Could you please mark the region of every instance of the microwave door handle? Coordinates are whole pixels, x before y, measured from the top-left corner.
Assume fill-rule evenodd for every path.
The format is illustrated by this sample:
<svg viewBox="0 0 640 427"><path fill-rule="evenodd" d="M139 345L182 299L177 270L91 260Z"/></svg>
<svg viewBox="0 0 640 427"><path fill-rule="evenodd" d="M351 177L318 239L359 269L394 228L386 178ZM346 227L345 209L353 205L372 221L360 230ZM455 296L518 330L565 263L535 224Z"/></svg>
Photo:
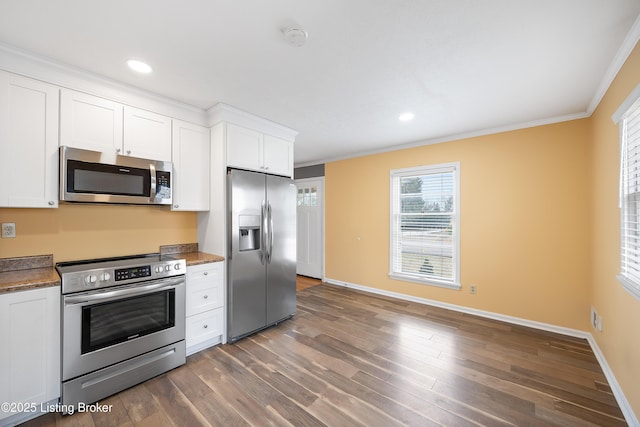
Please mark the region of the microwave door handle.
<svg viewBox="0 0 640 427"><path fill-rule="evenodd" d="M151 163L149 164L150 176L150 182L151 186L150 191L150 201L152 202L155 200L157 192L156 179L156 172L155 165Z"/></svg>

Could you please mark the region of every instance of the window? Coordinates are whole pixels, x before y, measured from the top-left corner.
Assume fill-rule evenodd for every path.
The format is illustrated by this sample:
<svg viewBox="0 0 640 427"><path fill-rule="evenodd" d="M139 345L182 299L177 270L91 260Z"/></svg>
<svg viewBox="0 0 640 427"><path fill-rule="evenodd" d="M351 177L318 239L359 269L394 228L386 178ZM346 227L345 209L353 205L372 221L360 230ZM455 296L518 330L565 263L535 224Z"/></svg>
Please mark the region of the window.
<svg viewBox="0 0 640 427"><path fill-rule="evenodd" d="M391 171L391 222L390 277L394 278L456 289L460 289L459 272L459 162Z"/></svg>
<svg viewBox="0 0 640 427"><path fill-rule="evenodd" d="M317 190L315 186L309 187L299 187L297 191L297 207L310 206L317 206Z"/></svg>
<svg viewBox="0 0 640 427"><path fill-rule="evenodd" d="M640 98L640 94L637 88L614 115L614 120L620 124L621 160L620 183L621 235L621 271L618 279L631 294L640 300Z"/></svg>

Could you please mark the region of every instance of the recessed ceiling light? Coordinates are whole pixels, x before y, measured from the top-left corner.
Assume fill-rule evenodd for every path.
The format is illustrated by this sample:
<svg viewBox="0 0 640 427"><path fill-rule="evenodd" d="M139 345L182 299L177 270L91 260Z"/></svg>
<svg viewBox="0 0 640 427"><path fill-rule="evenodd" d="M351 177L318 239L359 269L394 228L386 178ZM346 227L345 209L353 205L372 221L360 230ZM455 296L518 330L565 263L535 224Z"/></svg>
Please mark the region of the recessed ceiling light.
<svg viewBox="0 0 640 427"><path fill-rule="evenodd" d="M413 120L415 116L415 114L410 112L405 112L398 117L398 120L405 122Z"/></svg>
<svg viewBox="0 0 640 427"><path fill-rule="evenodd" d="M135 60L127 60L127 65L133 70L137 72L147 74L151 72L152 70L151 66L141 61Z"/></svg>

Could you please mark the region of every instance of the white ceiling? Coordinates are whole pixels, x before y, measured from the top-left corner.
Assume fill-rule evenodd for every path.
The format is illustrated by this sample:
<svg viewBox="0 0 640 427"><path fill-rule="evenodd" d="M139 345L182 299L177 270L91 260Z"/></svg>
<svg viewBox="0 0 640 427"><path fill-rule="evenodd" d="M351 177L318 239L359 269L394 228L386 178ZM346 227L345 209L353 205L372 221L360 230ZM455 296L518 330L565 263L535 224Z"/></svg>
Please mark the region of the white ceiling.
<svg viewBox="0 0 640 427"><path fill-rule="evenodd" d="M0 0L0 42L204 109L222 102L299 131L294 151L297 166L494 130L569 119L590 114L620 63L619 52L640 13L639 0L546 0L524 1L500 0L245 0ZM287 45L280 29L298 23L310 34L306 45L298 48ZM151 63L155 71L149 76L134 75L124 64L131 56ZM417 116L411 123L399 123L398 114L412 110Z"/></svg>

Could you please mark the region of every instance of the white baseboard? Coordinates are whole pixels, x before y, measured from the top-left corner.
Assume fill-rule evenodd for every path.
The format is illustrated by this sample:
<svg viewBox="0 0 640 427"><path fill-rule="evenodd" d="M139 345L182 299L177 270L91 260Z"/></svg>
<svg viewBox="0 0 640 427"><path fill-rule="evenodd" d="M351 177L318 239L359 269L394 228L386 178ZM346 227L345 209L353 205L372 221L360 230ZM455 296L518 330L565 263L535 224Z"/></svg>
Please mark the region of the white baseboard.
<svg viewBox="0 0 640 427"><path fill-rule="evenodd" d="M629 426L640 427L640 423L624 394L611 369L591 333L583 331L506 315L457 305L380 289L374 288L328 278L324 278L326 283L371 293L395 298L427 305L501 321L513 324L556 333L578 338L586 339L590 345L607 379L618 404Z"/></svg>

